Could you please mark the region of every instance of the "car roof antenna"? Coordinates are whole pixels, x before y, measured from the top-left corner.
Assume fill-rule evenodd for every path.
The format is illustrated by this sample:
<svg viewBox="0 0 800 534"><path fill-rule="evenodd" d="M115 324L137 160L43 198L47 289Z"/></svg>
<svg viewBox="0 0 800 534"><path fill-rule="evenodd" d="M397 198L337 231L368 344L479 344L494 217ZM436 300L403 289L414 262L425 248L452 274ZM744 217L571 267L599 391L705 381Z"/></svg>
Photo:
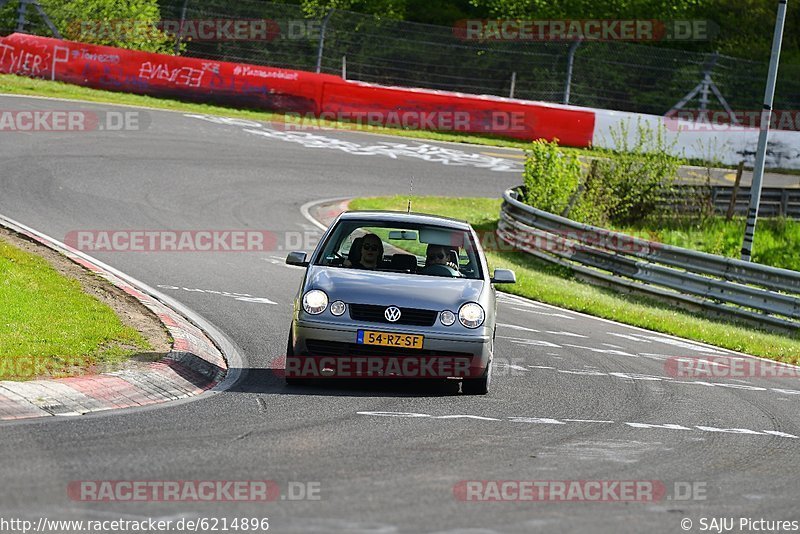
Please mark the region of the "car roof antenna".
<svg viewBox="0 0 800 534"><path fill-rule="evenodd" d="M411 176L410 189L410 193L407 206L407 213L411 213L411 202L412 202L411 198L413 195L413 175Z"/></svg>

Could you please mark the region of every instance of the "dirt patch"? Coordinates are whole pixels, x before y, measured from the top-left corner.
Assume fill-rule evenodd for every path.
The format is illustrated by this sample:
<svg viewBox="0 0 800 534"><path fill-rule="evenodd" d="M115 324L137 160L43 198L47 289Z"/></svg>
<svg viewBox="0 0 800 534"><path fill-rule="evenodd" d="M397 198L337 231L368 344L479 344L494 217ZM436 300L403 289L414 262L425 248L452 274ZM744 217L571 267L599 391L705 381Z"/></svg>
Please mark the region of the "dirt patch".
<svg viewBox="0 0 800 534"><path fill-rule="evenodd" d="M137 300L101 277L57 252L8 229L0 227L0 239L22 250L43 258L59 273L69 278L77 280L84 292L95 297L114 311L123 324L140 332L150 345L152 352L135 355L127 362L114 367L116 368L129 367L149 361L157 361L172 349L172 338L157 316Z"/></svg>

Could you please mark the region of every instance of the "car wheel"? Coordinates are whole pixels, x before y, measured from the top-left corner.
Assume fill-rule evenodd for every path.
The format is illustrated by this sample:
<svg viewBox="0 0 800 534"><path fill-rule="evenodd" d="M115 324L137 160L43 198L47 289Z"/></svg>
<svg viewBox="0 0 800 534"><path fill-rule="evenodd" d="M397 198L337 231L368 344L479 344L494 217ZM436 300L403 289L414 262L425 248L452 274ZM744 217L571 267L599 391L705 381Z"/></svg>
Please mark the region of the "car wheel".
<svg viewBox="0 0 800 534"><path fill-rule="evenodd" d="M285 375L284 376L285 381L288 386L298 386L306 384L308 380L304 379L295 377L289 377ZM294 356L291 327L287 343L286 355L287 361L289 357Z"/></svg>
<svg viewBox="0 0 800 534"><path fill-rule="evenodd" d="M464 379L462 382L462 393L469 395L486 395L489 391L491 379L492 362L490 361L484 373L481 377L477 378Z"/></svg>

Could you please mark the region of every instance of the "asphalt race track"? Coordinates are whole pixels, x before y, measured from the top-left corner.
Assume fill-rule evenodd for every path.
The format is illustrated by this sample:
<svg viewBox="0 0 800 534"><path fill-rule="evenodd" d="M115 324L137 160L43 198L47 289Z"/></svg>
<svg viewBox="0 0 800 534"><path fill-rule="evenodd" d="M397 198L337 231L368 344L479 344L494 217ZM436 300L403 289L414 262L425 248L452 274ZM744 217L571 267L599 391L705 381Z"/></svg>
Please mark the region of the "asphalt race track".
<svg viewBox="0 0 800 534"><path fill-rule="evenodd" d="M223 124L178 113L145 111L149 124L141 131L0 133L0 213L58 239L75 230L154 230L257 229L277 234L277 249L269 253L95 252L95 257L177 299L216 326L237 346L243 361L240 379L227 391L148 409L0 424L0 517L29 519L268 518L271 532L682 532L681 519L690 518L699 532L702 518L797 520L800 466L800 388L795 378L687 380L670 376L665 369L667 358L732 354L724 351L506 296L499 305L494 386L489 396L463 396L451 387L407 384L289 388L272 371L285 350L292 298L303 271L282 263L291 240L317 233L299 208L317 199L407 193L411 175L418 195L496 196L519 181L520 160L505 160L478 147L438 144L335 131L292 134L261 125ZM274 480L288 498L271 502L80 502L67 496L69 482L87 480L257 480ZM460 481L531 480L655 481L667 492L661 499L645 502L481 502L460 500L455 489ZM2 96L0 109L103 110L108 106ZM319 487L319 500L292 500L285 494L292 481Z"/></svg>

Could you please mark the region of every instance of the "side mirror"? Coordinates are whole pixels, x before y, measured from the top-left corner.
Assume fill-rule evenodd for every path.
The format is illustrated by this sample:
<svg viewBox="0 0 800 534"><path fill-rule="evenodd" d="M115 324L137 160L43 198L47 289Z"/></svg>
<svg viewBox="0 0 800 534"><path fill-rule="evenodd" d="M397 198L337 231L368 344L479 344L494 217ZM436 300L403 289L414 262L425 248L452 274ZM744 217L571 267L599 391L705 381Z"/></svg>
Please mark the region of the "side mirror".
<svg viewBox="0 0 800 534"><path fill-rule="evenodd" d="M303 267L308 267L309 263L306 258L307 258L307 254L302 251L293 251L288 254L285 263L289 265L293 265Z"/></svg>
<svg viewBox="0 0 800 534"><path fill-rule="evenodd" d="M496 284L512 284L516 283L516 278L515 274L513 270L503 269L496 269L493 274L493 276L491 279L491 283Z"/></svg>

